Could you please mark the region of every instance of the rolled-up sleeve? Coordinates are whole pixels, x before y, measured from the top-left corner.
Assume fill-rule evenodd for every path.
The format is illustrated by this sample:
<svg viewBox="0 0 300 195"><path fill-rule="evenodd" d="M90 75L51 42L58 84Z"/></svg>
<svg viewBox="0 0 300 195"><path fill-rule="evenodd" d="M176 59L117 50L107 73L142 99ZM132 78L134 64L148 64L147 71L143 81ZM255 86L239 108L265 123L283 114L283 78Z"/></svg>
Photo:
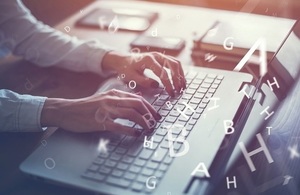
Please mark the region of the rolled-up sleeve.
<svg viewBox="0 0 300 195"><path fill-rule="evenodd" d="M0 131L12 132L15 131L20 132L31 131L42 131L43 129L40 123L40 119L41 113L46 97L35 96L27 95L21 95L6 89L2 89L0 92Z"/></svg>

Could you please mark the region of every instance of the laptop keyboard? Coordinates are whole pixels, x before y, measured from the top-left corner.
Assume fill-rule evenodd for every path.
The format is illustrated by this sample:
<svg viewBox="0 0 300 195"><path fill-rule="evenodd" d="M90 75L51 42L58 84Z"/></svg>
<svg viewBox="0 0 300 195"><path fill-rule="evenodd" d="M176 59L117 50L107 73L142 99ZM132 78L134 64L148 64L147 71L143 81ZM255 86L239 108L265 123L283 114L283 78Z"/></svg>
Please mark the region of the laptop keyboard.
<svg viewBox="0 0 300 195"><path fill-rule="evenodd" d="M107 153L101 152L82 175L82 177L88 179L100 182L105 182L110 185L139 192L151 193L155 190L146 188L146 182L149 177L155 177L156 186L158 186L160 181L163 177L168 169L174 158L169 156L169 142L166 127L176 124L185 127L186 131L185 135L185 140L193 128L197 121L203 113L207 105L219 86L223 79L222 75L209 74L193 72L190 72L185 75L187 82L187 89L172 99L163 89L152 103L155 109L161 114L162 118L156 125L155 131L150 135L146 135L149 142L153 139L151 147L144 147L145 134L137 138L123 135L117 139L111 139L107 147ZM181 134L182 128L172 128L173 139L177 137ZM173 142L174 152L179 152L183 143L181 142ZM141 128L140 126L130 121L127 121L127 126ZM187 107L186 104L193 109L186 109L183 114L177 111L178 108L181 112Z"/></svg>

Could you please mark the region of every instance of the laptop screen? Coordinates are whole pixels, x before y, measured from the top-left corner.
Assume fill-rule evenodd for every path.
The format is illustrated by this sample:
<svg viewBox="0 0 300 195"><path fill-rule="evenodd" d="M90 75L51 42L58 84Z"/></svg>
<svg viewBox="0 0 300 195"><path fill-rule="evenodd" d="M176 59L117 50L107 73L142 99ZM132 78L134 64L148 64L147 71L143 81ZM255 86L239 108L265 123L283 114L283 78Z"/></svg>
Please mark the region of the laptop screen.
<svg viewBox="0 0 300 195"><path fill-rule="evenodd" d="M300 22L296 22L294 26L289 34L274 57L271 61L268 66L268 72L266 76L266 80L274 81L274 76L278 82L281 86L275 93L279 99L283 98L287 95L288 91L292 86L298 79L300 74Z"/></svg>

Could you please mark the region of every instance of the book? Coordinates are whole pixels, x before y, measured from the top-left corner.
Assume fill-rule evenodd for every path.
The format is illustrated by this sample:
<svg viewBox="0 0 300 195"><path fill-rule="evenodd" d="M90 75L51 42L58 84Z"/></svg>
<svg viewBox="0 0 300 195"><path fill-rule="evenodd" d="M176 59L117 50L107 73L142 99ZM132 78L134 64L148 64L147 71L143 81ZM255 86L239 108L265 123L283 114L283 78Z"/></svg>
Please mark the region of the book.
<svg viewBox="0 0 300 195"><path fill-rule="evenodd" d="M271 60L275 53L277 48L273 41L269 41L274 38L269 36L270 30L267 25L259 23L253 23L232 21L226 22L221 21L217 21L204 35L194 41L193 52L194 57L198 55L194 55L199 51L215 54L221 56L226 60L237 63L241 60L255 43L260 40L264 41L267 57L267 61ZM257 48L254 53L254 55L259 55L259 48ZM268 37L268 41L267 43L266 37ZM276 36L273 37L276 38Z"/></svg>

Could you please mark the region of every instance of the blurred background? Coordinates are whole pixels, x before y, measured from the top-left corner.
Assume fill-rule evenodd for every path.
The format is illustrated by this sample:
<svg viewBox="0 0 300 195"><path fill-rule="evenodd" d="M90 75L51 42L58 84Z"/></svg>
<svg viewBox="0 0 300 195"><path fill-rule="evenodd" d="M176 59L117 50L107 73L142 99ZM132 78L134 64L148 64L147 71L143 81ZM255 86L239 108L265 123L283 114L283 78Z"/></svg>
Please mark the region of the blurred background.
<svg viewBox="0 0 300 195"><path fill-rule="evenodd" d="M235 11L240 11L246 3L253 4L259 3L254 7L252 13L287 18L296 19L300 19L300 0L150 0L156 2L194 6L216 9L230 10ZM95 0L28 0L23 0L24 4L30 9L35 17L47 24L51 26L55 25L65 18L80 10L85 6Z"/></svg>

